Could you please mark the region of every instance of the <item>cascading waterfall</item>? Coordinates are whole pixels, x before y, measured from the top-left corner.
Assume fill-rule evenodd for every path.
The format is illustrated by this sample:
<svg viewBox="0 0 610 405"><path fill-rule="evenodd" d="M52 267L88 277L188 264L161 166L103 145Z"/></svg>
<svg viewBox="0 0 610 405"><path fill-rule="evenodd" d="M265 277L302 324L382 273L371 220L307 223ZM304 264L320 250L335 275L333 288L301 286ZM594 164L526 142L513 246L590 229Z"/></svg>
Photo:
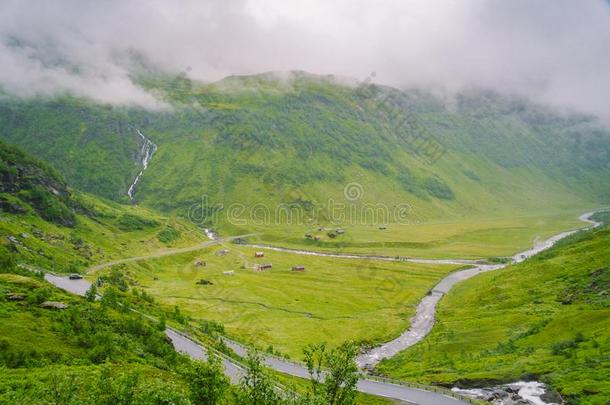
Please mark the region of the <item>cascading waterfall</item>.
<svg viewBox="0 0 610 405"><path fill-rule="evenodd" d="M157 149L157 145L153 143L150 139L143 135L139 129L136 129L137 133L142 139L143 144L140 152L140 156L142 156L141 163L142 168L138 174L129 188L127 193L130 199L133 200L133 196L135 189L135 187L146 169L153 155Z"/></svg>

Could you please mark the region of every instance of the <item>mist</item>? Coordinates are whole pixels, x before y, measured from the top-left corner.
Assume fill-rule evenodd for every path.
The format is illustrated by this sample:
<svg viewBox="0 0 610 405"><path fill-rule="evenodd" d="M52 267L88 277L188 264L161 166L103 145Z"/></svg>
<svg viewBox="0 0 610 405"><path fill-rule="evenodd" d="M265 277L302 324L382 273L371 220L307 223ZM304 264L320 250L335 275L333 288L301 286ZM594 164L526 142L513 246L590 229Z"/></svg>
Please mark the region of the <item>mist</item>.
<svg viewBox="0 0 610 405"><path fill-rule="evenodd" d="M375 82L403 88L412 87L450 94L466 89L483 88L526 97L538 102L596 115L610 122L610 5L603 0L460 0L390 0L382 2L371 0L325 0L117 1L58 0L51 2L28 0L4 0L0 4L0 86L4 91L24 97L68 92L108 103L159 108L163 105L150 94L132 83L130 76L137 65L143 63L170 72L186 72L195 80L214 81L229 75L253 74L270 71L304 70L315 74L332 74L362 80L375 71Z"/></svg>

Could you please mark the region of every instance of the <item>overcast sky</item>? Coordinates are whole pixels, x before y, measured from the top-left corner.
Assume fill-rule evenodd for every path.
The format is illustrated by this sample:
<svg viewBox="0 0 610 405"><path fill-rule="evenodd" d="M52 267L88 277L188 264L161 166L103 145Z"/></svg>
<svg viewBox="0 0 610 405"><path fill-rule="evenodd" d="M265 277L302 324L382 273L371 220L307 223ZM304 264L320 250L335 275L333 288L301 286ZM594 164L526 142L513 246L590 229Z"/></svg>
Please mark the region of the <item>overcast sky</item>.
<svg viewBox="0 0 610 405"><path fill-rule="evenodd" d="M103 101L125 104L154 105L154 98L129 82L130 55L138 53L163 69L179 72L187 70L193 78L210 81L232 74L245 74L269 71L299 70L364 79L374 70L376 81L401 87L421 87L450 92L475 86L524 95L544 102L572 108L610 118L610 5L604 0L195 0L116 0L37 0L0 0L0 85L6 90L23 95L67 90Z"/></svg>

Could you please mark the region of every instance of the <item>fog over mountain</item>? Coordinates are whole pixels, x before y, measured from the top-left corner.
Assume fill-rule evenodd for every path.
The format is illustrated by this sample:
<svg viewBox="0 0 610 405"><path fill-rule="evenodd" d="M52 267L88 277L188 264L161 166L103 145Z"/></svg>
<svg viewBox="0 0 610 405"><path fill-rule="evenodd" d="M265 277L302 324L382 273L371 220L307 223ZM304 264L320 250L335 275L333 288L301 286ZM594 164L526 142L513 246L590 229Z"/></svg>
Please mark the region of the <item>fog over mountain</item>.
<svg viewBox="0 0 610 405"><path fill-rule="evenodd" d="M472 87L488 88L529 97L535 100L598 115L610 122L610 108L607 103L610 87L610 5L603 0L513 0L509 1L491 0L391 0L380 2L372 0L296 0L120 1L59 0L51 2L27 0L5 0L0 4L0 85L5 91L21 95L50 94L66 90L105 102L159 107L159 102L131 82L130 74L138 64L144 63L171 72L186 72L193 78L208 81L217 80L227 75L293 70L352 77L360 81L375 71L377 82L403 87L420 87L447 94Z"/></svg>

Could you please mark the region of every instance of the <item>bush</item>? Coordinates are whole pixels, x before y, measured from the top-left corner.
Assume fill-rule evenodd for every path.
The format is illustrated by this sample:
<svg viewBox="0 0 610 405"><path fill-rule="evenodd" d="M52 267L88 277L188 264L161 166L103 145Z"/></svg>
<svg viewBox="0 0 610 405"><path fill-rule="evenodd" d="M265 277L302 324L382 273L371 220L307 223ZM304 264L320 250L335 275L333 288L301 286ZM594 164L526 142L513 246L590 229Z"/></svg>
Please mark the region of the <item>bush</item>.
<svg viewBox="0 0 610 405"><path fill-rule="evenodd" d="M208 355L207 361L194 361L183 370L182 374L190 389L191 399L194 404L214 405L220 403L223 398L225 393L229 386L229 381L224 372L220 358L214 355Z"/></svg>
<svg viewBox="0 0 610 405"><path fill-rule="evenodd" d="M170 226L166 226L163 230L159 232L158 237L159 241L166 244L174 241L179 239L181 235L179 231L174 228Z"/></svg>
<svg viewBox="0 0 610 405"><path fill-rule="evenodd" d="M451 188L444 183L438 179L430 177L424 181L424 187L430 195L437 198L447 200L451 200L455 198L454 193Z"/></svg>
<svg viewBox="0 0 610 405"><path fill-rule="evenodd" d="M139 216L131 214L122 214L118 221L118 226L121 230L126 231L131 231L142 230L148 228L154 227L160 225L157 221L150 219L143 218Z"/></svg>

